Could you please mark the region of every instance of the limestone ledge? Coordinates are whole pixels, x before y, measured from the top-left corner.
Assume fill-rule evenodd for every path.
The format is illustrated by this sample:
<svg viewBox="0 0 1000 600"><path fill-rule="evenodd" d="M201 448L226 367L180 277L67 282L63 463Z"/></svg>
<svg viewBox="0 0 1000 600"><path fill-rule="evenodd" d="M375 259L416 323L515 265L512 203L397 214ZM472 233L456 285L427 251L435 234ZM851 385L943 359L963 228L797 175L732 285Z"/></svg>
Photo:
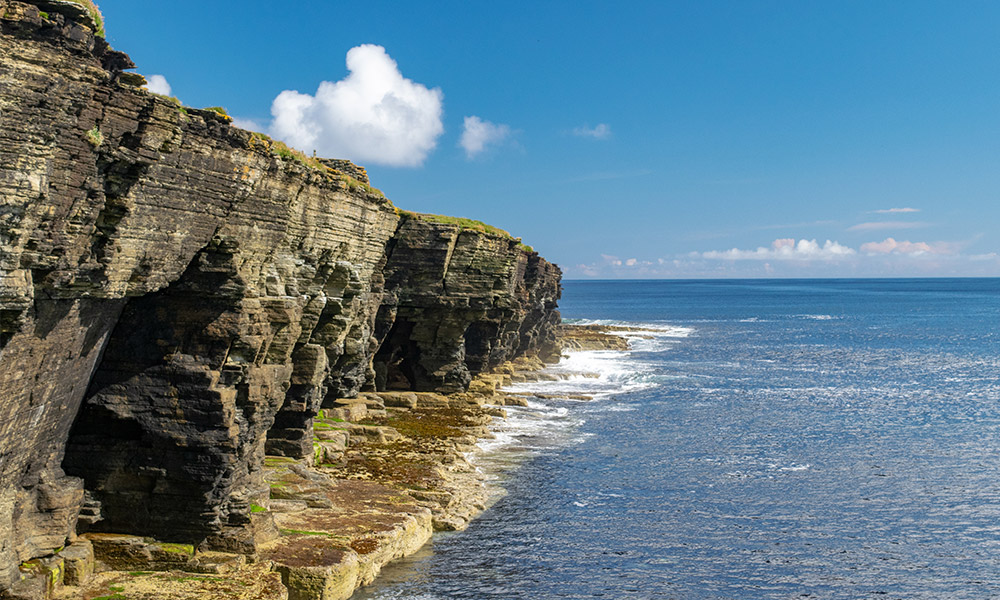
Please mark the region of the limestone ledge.
<svg viewBox="0 0 1000 600"><path fill-rule="evenodd" d="M657 331L653 329L635 327L600 325L576 325L560 324L556 332L559 346L565 351L586 351L601 350L626 351L630 349L628 339L618 334L627 333L636 337L651 337L647 334Z"/></svg>

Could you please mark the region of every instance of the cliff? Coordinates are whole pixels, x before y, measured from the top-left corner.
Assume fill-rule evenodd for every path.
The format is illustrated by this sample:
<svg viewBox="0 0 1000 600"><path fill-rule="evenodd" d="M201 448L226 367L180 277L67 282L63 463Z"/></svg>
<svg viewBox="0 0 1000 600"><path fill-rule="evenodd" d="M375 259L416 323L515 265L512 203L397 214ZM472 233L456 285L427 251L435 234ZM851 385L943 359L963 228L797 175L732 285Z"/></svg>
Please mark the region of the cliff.
<svg viewBox="0 0 1000 600"><path fill-rule="evenodd" d="M400 212L368 182L364 170L347 162L308 159L263 136L235 128L218 111L190 109L144 90L129 58L95 36L84 14L56 1L31 3L0 0L0 392L0 591L16 582L20 562L53 553L84 531L115 531L245 553L276 534L270 515L250 510L269 495L263 473L264 453L298 457L311 453L313 417L338 399L376 390L459 391L476 375L520 355L554 356L560 270L505 234Z"/></svg>

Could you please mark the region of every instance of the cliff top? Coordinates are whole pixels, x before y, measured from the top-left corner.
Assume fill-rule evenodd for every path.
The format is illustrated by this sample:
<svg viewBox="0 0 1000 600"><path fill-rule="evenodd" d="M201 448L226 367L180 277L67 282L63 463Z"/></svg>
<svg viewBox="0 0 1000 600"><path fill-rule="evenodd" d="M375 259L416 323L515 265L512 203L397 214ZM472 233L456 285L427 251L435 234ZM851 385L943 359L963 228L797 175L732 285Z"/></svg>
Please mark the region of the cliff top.
<svg viewBox="0 0 1000 600"><path fill-rule="evenodd" d="M400 210L399 213L401 217L433 223L442 224L456 225L463 230L472 230L491 235L513 239L513 236L508 232L502 229L487 224L481 221L460 217L456 217Z"/></svg>
<svg viewBox="0 0 1000 600"><path fill-rule="evenodd" d="M43 17L48 18L48 12L60 14L66 18L80 23L89 27L99 37L105 37L105 30L103 17L97 5L91 0L33 0L43 13Z"/></svg>
<svg viewBox="0 0 1000 600"><path fill-rule="evenodd" d="M398 214L405 219L412 219L432 223L458 226L459 230L470 230L489 235L517 241L520 248L528 252L534 252L533 248L521 242L521 238L515 237L507 231L480 221L466 218L398 210Z"/></svg>

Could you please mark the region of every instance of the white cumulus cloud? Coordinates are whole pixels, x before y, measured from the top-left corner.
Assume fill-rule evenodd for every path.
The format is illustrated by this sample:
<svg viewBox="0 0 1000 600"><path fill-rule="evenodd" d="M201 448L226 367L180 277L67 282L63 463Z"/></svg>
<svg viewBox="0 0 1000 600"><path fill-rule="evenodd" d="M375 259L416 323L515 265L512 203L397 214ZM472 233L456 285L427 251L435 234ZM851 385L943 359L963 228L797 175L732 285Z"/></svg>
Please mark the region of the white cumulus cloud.
<svg viewBox="0 0 1000 600"><path fill-rule="evenodd" d="M466 116L464 120L463 132L458 145L465 150L467 158L471 159L485 151L488 146L500 144L512 134L509 126L504 124L497 124L483 120L477 116Z"/></svg>
<svg viewBox="0 0 1000 600"><path fill-rule="evenodd" d="M731 260L834 260L843 258L856 254L854 249L829 240L822 245L815 240L802 239L797 242L792 238L775 239L769 247L759 247L754 250L744 250L735 248L723 251L711 251L700 253L692 253L697 257L708 259Z"/></svg>
<svg viewBox="0 0 1000 600"><path fill-rule="evenodd" d="M380 45L365 44L353 48L347 52L346 63L349 74L338 82L322 81L314 96L286 89L274 99L271 111L274 118L270 130L271 135L307 152L314 150L325 156L349 159L364 163L374 163L392 166L420 166L435 146L442 132L443 94L439 88L431 89L402 76L396 63Z"/></svg>
<svg viewBox="0 0 1000 600"><path fill-rule="evenodd" d="M170 96L171 94L171 87L164 76L159 74L155 74L148 77L146 86L149 91L155 93Z"/></svg>
<svg viewBox="0 0 1000 600"><path fill-rule="evenodd" d="M611 127L605 123L601 123L592 128L585 125L583 126L577 127L572 130L573 135L580 137L588 137L601 140L610 138L612 134Z"/></svg>

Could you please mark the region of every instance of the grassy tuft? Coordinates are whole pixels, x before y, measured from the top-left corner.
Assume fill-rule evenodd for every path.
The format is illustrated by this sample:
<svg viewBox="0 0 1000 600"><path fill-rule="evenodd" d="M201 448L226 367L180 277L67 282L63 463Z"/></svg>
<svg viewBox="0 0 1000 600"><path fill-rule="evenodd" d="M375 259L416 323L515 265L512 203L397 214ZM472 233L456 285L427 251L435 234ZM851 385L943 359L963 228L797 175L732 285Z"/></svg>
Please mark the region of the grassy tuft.
<svg viewBox="0 0 1000 600"><path fill-rule="evenodd" d="M352 191L360 189L370 194L385 197L382 191L366 183L359 181L348 175L332 169L314 156L309 156L299 150L292 148L283 142L276 140L265 134L258 132L251 132L250 146L254 147L260 145L270 153L283 159L297 162L309 168L327 173L331 173L343 181L348 189Z"/></svg>
<svg viewBox="0 0 1000 600"><path fill-rule="evenodd" d="M190 544L168 543L159 543L158 545L163 551L174 554L190 555L194 555L194 547Z"/></svg>
<svg viewBox="0 0 1000 600"><path fill-rule="evenodd" d="M70 1L85 7L87 9L97 26L97 30L93 33L98 36L103 38L106 34L105 30L103 17L97 4L91 0L70 0Z"/></svg>
<svg viewBox="0 0 1000 600"><path fill-rule="evenodd" d="M154 96L168 101L180 107L183 106L181 102L178 98L150 91L149 93Z"/></svg>
<svg viewBox="0 0 1000 600"><path fill-rule="evenodd" d="M307 167L323 171L330 170L325 166L318 159L308 156L303 152L292 148L283 142L274 140L265 134L257 132L251 132L250 146L253 147L259 145L272 154L284 160L288 160L297 162Z"/></svg>
<svg viewBox="0 0 1000 600"><path fill-rule="evenodd" d="M337 418L333 419L315 420L313 426L315 431L321 431L342 430L345 428L336 426L331 423L332 422L342 423L345 420Z"/></svg>
<svg viewBox="0 0 1000 600"><path fill-rule="evenodd" d="M251 503L250 508L250 513L255 514L262 513L268 510L264 507L255 503Z"/></svg>
<svg viewBox="0 0 1000 600"><path fill-rule="evenodd" d="M104 136L96 124L94 127L86 132L86 139L94 148L98 148L102 145L104 141Z"/></svg>
<svg viewBox="0 0 1000 600"><path fill-rule="evenodd" d="M232 117L228 113L224 107L218 106L211 107L207 107L203 110L214 112L228 121L232 121Z"/></svg>
<svg viewBox="0 0 1000 600"><path fill-rule="evenodd" d="M307 156L304 152L290 147L282 141L272 141L272 153L280 157L285 160L293 160L305 166L315 169L326 171L327 167L314 157Z"/></svg>
<svg viewBox="0 0 1000 600"><path fill-rule="evenodd" d="M364 182L359 181L348 175L342 174L341 176L349 190L354 191L360 189L370 194L373 194L384 197L384 193L380 190Z"/></svg>

